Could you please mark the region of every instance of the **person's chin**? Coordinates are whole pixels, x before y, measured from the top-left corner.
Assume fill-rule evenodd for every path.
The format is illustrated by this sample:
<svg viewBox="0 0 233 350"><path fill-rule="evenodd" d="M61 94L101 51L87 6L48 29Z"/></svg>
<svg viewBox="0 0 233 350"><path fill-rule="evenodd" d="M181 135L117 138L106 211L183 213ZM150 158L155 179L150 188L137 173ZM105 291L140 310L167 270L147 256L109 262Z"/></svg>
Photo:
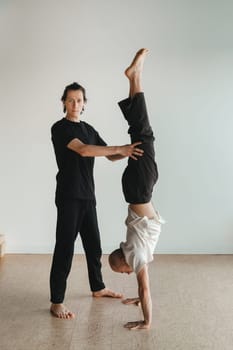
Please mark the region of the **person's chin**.
<svg viewBox="0 0 233 350"><path fill-rule="evenodd" d="M71 114L72 118L77 118L81 115L80 114L79 112L72 112L72 116Z"/></svg>

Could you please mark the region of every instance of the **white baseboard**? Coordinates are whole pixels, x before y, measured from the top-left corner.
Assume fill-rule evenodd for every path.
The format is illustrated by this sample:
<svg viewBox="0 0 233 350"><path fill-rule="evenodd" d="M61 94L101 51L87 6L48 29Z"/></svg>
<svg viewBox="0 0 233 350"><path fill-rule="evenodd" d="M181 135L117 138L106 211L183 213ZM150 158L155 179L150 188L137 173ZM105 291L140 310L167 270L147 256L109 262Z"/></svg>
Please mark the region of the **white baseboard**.
<svg viewBox="0 0 233 350"><path fill-rule="evenodd" d="M19 245L14 245L8 246L6 243L6 249L5 253L8 254L52 254L54 249L54 246L44 245L39 246L34 245L36 246L31 245L27 246L25 244L21 246ZM155 254L229 254L233 254L232 246L231 248L222 250L221 249L215 250L202 249L198 250L186 249L156 249ZM104 254L108 254L110 253L118 247L114 246L103 246L102 249L102 253ZM75 254L84 254L84 249L80 246L79 246L75 248Z"/></svg>

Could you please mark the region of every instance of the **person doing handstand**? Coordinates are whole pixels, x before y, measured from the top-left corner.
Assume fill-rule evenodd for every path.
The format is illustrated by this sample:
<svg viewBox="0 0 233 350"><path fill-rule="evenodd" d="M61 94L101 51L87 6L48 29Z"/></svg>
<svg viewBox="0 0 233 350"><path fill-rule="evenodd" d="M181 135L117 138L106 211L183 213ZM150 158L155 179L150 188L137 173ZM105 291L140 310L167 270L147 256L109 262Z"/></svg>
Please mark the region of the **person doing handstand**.
<svg viewBox="0 0 233 350"><path fill-rule="evenodd" d="M141 84L141 77L145 58L148 53L148 49L141 49L137 53L130 66L126 69L125 74L129 81L130 87L129 98L119 102L119 106L123 114L129 125L128 133L130 134L131 142L140 141L143 143L137 147L143 149L143 156L136 160L128 158L128 164L122 176L122 186L125 199L128 204L128 216L125 222L127 227L127 231L126 242L120 244L120 248L113 251L109 257L109 263L113 271L130 274L131 272L135 272L137 277L139 297L122 300L124 304L141 304L144 319L128 323L124 326L129 329L146 329L150 328L152 320L152 303L150 291L148 269L148 263L153 260L153 253L161 231L161 225L163 221L159 214L153 207L151 200L153 188L158 178L158 172L157 165L155 161L154 140L153 132L149 122L144 95Z"/></svg>

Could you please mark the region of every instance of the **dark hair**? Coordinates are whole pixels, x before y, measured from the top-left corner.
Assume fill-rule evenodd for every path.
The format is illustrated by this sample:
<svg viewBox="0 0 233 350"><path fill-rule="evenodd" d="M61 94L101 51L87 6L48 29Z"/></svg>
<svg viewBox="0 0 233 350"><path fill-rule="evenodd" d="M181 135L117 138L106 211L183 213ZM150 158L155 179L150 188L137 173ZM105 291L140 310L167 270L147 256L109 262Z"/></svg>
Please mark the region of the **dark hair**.
<svg viewBox="0 0 233 350"><path fill-rule="evenodd" d="M86 103L87 101L85 88L81 86L81 85L76 82L73 83L65 87L65 89L61 98L61 101L64 103L67 97L67 95L68 91L73 90L81 90L83 94L84 102ZM64 105L63 111L64 113L66 112L66 108Z"/></svg>

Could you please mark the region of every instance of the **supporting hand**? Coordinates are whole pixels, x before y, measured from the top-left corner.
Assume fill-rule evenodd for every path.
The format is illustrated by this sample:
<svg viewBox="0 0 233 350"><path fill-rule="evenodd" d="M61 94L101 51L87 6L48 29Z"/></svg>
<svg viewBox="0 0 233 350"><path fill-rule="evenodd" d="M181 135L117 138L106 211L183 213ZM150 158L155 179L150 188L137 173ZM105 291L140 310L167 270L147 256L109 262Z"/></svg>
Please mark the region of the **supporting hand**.
<svg viewBox="0 0 233 350"><path fill-rule="evenodd" d="M139 157L142 156L144 151L142 149L135 147L138 145L142 144L142 142L135 142L135 143L128 145L121 146L119 147L120 155L124 156L125 157L129 157L135 160L137 160L138 155Z"/></svg>
<svg viewBox="0 0 233 350"><path fill-rule="evenodd" d="M150 325L145 323L145 321L141 321L143 320L139 321L129 322L128 323L124 325L124 327L130 330L145 329L149 329L150 327Z"/></svg>
<svg viewBox="0 0 233 350"><path fill-rule="evenodd" d="M140 300L137 296L137 298L129 298L122 300L122 303L126 305L135 304L133 305L140 306Z"/></svg>

